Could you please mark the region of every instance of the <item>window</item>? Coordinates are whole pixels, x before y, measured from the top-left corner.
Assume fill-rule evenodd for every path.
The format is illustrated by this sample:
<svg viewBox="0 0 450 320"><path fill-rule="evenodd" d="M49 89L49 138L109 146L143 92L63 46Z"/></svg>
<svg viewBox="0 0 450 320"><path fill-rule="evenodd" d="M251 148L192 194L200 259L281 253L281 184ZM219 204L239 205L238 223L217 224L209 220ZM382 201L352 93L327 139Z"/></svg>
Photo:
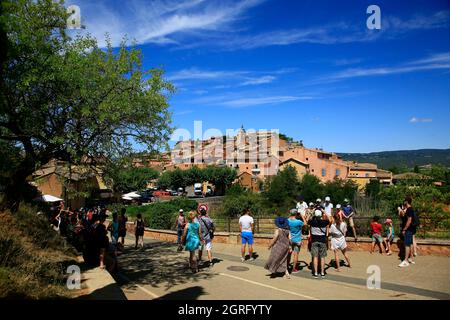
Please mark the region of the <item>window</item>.
<svg viewBox="0 0 450 320"><path fill-rule="evenodd" d="M341 170L340 169L336 169L335 175L338 177L341 175Z"/></svg>
<svg viewBox="0 0 450 320"><path fill-rule="evenodd" d="M323 168L322 171L322 177L325 177L326 175L326 169Z"/></svg>

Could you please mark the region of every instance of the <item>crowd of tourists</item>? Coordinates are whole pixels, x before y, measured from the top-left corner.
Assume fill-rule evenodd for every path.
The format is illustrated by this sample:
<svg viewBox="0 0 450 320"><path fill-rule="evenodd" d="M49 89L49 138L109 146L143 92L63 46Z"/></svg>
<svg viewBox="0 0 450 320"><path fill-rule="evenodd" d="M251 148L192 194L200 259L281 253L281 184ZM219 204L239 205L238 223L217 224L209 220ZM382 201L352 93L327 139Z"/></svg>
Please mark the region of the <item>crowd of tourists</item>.
<svg viewBox="0 0 450 320"><path fill-rule="evenodd" d="M290 279L290 274L300 272L299 257L303 241L307 240L307 247L311 257L310 264L313 278L326 278L326 266L325 262L329 249L334 253L329 265L341 272L340 253L345 261L344 265L351 268L352 264L347 249L347 234L350 228L354 241L358 241L354 220L356 212L347 198L342 204L334 206L329 196L324 201L317 199L315 203L306 203L302 198L296 204L296 208L289 211L288 218L278 214L274 221L275 232L268 246L270 253L264 267L274 276L281 275ZM59 206L53 208L53 217L52 222L55 228L79 250L88 264L105 268L111 272L117 271L117 254L123 251L128 219L123 208L119 215L118 211L111 212L104 207L83 208L73 211L62 202ZM215 265L212 252L215 226L204 207L200 207L198 211L192 210L185 215L184 210L180 209L174 224L177 234L178 251L189 251L189 269L194 273L198 273L200 265L210 267ZM415 235L419 222L419 218L412 208L412 198L407 198L402 205L398 207L398 215L401 221L401 231L399 235L404 245L404 257L398 267L407 267L415 263L414 258L417 254L417 247ZM393 220L389 217L382 222L379 216L374 216L370 225L372 240L370 252L372 255L377 244L381 253L392 256L392 246L396 237ZM246 209L239 219L239 226L241 241L241 262L255 261L253 249L254 239L254 220L250 209ZM139 213L134 223L135 248L144 248L144 220ZM105 220L111 215L110 223L106 226ZM206 249L205 263L201 260Z"/></svg>
<svg viewBox="0 0 450 320"><path fill-rule="evenodd" d="M126 225L127 219L124 207L119 214L116 210L112 213L106 208L102 206L98 206L90 208L82 208L72 211L70 207L66 207L63 200L60 204L51 208L51 222L55 230L68 240L80 252L82 252L84 260L87 264L105 269L113 273L117 271L117 259L118 251L123 251L124 241L126 234ZM112 217L112 221L106 226L105 222L108 217ZM110 235L108 238L108 231Z"/></svg>
<svg viewBox="0 0 450 320"><path fill-rule="evenodd" d="M299 273L299 256L304 236L307 241L307 247L311 257L310 264L313 278L326 278L325 260L329 250L333 251L333 256L329 264L340 273L342 264L339 254L342 254L344 265L351 269L352 265L348 252L347 235L350 230L354 241L358 241L354 219L356 211L347 199L334 207L329 196L324 201L317 199L315 203L306 203L302 198L297 202L295 209L290 210L289 217L277 216L274 222L275 226L275 232L269 244L270 255L265 265L273 277L280 275L290 279L290 273ZM190 211L186 217L182 208L175 222L178 238L178 251L189 250L189 267L195 274L202 259L202 253L205 248L208 256L208 266L213 266L212 248L215 227L213 221L204 209L198 211ZM399 267L406 267L415 263L414 258L417 254L417 247L415 237L416 230L419 223L419 218L412 208L412 199L408 197L398 209L398 214L401 221L401 231L399 235L405 248L405 254ZM387 217L382 224L379 216L374 216L370 225L372 243L370 253L373 253L376 245L380 246L380 251L388 256L392 255L392 246L396 237L393 220ZM241 262L255 261L253 249L254 237L254 220L251 212L248 208L239 219L239 225L241 241Z"/></svg>

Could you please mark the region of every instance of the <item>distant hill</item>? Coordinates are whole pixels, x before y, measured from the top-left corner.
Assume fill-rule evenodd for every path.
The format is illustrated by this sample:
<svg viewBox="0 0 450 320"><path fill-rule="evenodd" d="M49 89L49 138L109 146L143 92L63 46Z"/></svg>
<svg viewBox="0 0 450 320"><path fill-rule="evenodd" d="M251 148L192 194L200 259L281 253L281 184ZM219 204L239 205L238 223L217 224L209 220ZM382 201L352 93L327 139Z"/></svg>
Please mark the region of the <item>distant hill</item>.
<svg viewBox="0 0 450 320"><path fill-rule="evenodd" d="M389 151L384 152L364 153L338 153L346 160L360 162L376 163L379 168L388 169L394 167L399 167L406 166L411 169L415 166L421 166L431 164L439 164L450 167L450 149L424 149L420 150Z"/></svg>

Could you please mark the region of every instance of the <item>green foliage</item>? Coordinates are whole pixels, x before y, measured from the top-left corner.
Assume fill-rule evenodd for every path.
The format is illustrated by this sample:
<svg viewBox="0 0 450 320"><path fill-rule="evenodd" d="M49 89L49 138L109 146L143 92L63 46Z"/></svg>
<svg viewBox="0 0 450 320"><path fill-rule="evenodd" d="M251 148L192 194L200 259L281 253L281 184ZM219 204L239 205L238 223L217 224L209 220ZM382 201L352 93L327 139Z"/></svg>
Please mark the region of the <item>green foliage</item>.
<svg viewBox="0 0 450 320"><path fill-rule="evenodd" d="M344 199L353 199L358 190L358 186L351 180L334 179L336 180L330 181L325 183L323 187L323 196L330 196L334 204L343 203Z"/></svg>
<svg viewBox="0 0 450 320"><path fill-rule="evenodd" d="M249 191L245 191L241 193L235 192L226 195L224 200L220 209L221 214L227 217L238 217L243 214L246 209L250 209L253 215L257 216L263 214L263 200L260 194L253 193Z"/></svg>
<svg viewBox="0 0 450 320"><path fill-rule="evenodd" d="M138 144L152 150L165 145L171 133L168 99L175 87L164 80L162 69L144 70L142 62L142 53L134 47L128 47L125 41L117 48L112 48L111 43L107 38L107 49L99 48L96 39L88 35L69 38L65 32L67 15L65 7L61 3L49 0L2 1L3 14L0 21L6 36L6 44L2 48L3 58L0 67L0 140L13 142L20 146L20 163L9 182L7 196L8 200L20 198L19 184L26 184L26 179L38 166L55 159L77 164L89 159L92 163L114 159L132 152L133 146Z"/></svg>
<svg viewBox="0 0 450 320"><path fill-rule="evenodd" d="M365 188L365 192L366 196L371 198L378 201L381 190L381 186L382 187L379 181L380 180L373 179L367 184Z"/></svg>
<svg viewBox="0 0 450 320"><path fill-rule="evenodd" d="M316 176L309 174L305 174L299 184L299 192L307 202L315 202L316 199L323 196L323 185L322 185L320 180Z"/></svg>
<svg viewBox="0 0 450 320"><path fill-rule="evenodd" d="M225 189L230 186L237 176L236 170L231 168L212 165L202 169L195 166L187 170L176 169L171 171L166 171L161 174L158 180L158 186L168 188L168 187L176 189L181 187L184 188L187 186L207 181L213 184L216 188L216 194L220 195L225 193Z"/></svg>
<svg viewBox="0 0 450 320"><path fill-rule="evenodd" d="M143 206L130 206L126 207L127 211L127 215L131 217L135 217L138 213L142 214L146 226L155 229L172 229L176 217L178 213L179 209L183 209L186 214L191 210L196 210L198 206L196 201L185 198L178 198L173 200L164 202L159 202L153 203L149 205Z"/></svg>
<svg viewBox="0 0 450 320"><path fill-rule="evenodd" d="M151 168L139 167L135 167L130 164L127 165L129 166L125 166L121 163L111 162L105 170L105 180L110 182L113 186L114 191L122 192L123 193L132 191L141 190L145 188L149 181L157 178L159 174L157 171Z"/></svg>
<svg viewBox="0 0 450 320"><path fill-rule="evenodd" d="M281 208L286 209L291 206L293 202L298 194L299 186L299 181L296 170L292 166L288 166L284 169L279 171L277 175L267 182L267 185L263 194L265 199L269 206L272 206Z"/></svg>

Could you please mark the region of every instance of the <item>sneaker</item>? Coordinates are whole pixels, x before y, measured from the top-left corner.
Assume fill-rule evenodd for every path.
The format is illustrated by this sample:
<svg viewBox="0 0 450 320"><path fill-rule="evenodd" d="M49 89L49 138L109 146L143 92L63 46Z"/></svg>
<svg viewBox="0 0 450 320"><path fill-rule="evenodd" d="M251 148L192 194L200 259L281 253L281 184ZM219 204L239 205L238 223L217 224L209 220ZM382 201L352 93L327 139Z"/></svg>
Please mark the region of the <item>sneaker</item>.
<svg viewBox="0 0 450 320"><path fill-rule="evenodd" d="M318 274L313 274L313 277L316 279L318 279Z"/></svg>
<svg viewBox="0 0 450 320"><path fill-rule="evenodd" d="M241 261L242 263L245 262L245 258L242 258L241 256Z"/></svg>
<svg viewBox="0 0 450 320"><path fill-rule="evenodd" d="M325 279L325 274L322 273L321 276L322 279Z"/></svg>
<svg viewBox="0 0 450 320"><path fill-rule="evenodd" d="M392 253L390 252L388 252L387 255L388 256L392 255Z"/></svg>
<svg viewBox="0 0 450 320"><path fill-rule="evenodd" d="M413 260L409 258L407 261L409 262L407 263L414 264L415 264L415 260L414 262Z"/></svg>
<svg viewBox="0 0 450 320"><path fill-rule="evenodd" d="M397 266L403 268L405 267L408 267L409 265L410 264L406 261L403 261Z"/></svg>
<svg viewBox="0 0 450 320"><path fill-rule="evenodd" d="M295 268L292 270L293 275L294 274L299 273L299 270Z"/></svg>
<svg viewBox="0 0 450 320"><path fill-rule="evenodd" d="M414 252L413 255L415 257L417 257L418 253L417 255L417 252Z"/></svg>
<svg viewBox="0 0 450 320"><path fill-rule="evenodd" d="M249 260L249 262L251 262L255 260L252 256Z"/></svg>

